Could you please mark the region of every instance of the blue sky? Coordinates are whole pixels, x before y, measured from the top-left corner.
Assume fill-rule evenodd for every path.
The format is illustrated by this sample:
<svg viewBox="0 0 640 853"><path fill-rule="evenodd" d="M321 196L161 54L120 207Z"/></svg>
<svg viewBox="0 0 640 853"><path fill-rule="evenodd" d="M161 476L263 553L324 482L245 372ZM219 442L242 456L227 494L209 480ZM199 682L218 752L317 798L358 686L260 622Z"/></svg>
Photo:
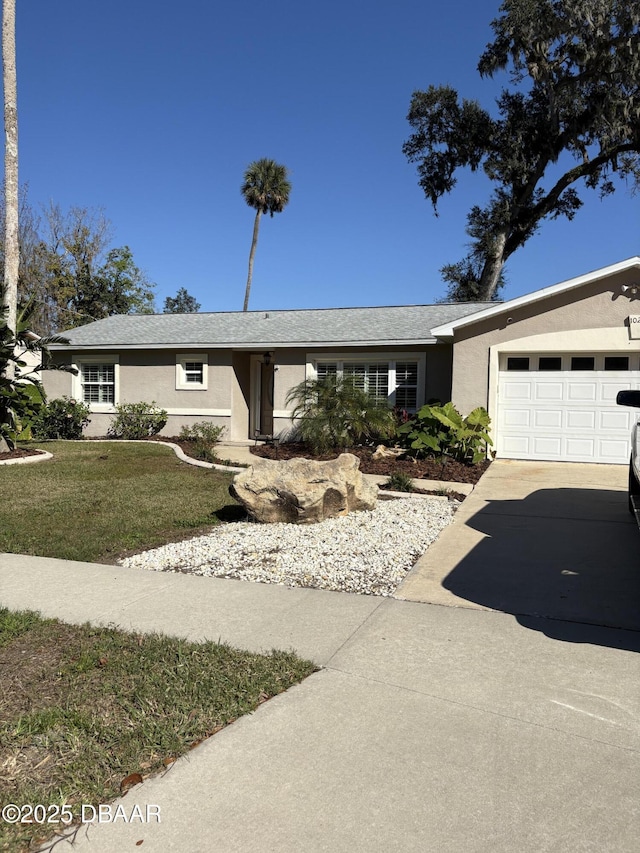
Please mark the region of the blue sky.
<svg viewBox="0 0 640 853"><path fill-rule="evenodd" d="M499 84L480 79L475 69L480 54L491 37L490 22L498 14L499 2L465 0L452 4L407 0L327 0L317 5L291 0L212 2L208 0L110 0L109 4L75 0L18 0L17 38L20 174L34 208L51 200L63 206L102 207L114 226L113 246L130 245L137 263L157 285L157 306L183 286L209 311L242 309L254 213L238 192L246 166L253 160L269 156L289 167L293 189L288 207L273 218L263 218L256 257L250 309L431 303L445 295L438 268L465 255L465 220L469 207L488 198L482 176L463 176L435 218L401 149L410 132L406 117L413 90L446 83L489 106ZM639 201L624 188L602 202L595 193L584 192L585 205L572 222L548 222L507 264L507 299L640 253Z"/></svg>

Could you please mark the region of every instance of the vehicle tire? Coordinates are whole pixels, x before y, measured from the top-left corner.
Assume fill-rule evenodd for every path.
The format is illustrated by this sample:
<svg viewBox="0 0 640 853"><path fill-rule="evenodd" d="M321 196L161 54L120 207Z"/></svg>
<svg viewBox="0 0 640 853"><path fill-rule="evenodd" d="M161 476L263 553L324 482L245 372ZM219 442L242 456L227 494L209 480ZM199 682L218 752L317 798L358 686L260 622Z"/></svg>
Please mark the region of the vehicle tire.
<svg viewBox="0 0 640 853"><path fill-rule="evenodd" d="M631 458L629 465L628 494L628 508L630 513L634 514L634 508L631 500L632 496L640 496L640 485L638 482L633 466L633 462Z"/></svg>

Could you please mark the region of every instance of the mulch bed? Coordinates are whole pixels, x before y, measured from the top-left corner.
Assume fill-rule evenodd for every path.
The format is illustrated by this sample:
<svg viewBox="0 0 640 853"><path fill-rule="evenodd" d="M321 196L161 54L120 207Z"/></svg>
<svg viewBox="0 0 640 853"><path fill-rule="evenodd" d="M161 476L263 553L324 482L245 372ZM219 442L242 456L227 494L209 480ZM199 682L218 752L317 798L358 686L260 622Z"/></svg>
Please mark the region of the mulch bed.
<svg viewBox="0 0 640 853"><path fill-rule="evenodd" d="M19 448L12 451L0 453L0 462L13 459L18 459L31 456L37 456L42 455L40 451L35 449L23 449Z"/></svg>
<svg viewBox="0 0 640 853"><path fill-rule="evenodd" d="M475 465L466 465L453 460L425 459L416 460L408 458L389 458L377 460L373 459L374 448L356 447L348 451L360 458L360 469L363 473L389 476L400 471L415 479L427 479L445 482L454 482L476 484L491 463L487 460ZM258 445L250 448L250 452L263 458L287 460L296 457L311 457L312 455L304 444L291 442L280 444L277 449L271 445ZM340 450L323 455L313 456L316 460L328 460L338 457Z"/></svg>
<svg viewBox="0 0 640 853"><path fill-rule="evenodd" d="M460 502L464 501L468 496L448 488L445 495L442 490L431 490L418 488L414 488L406 492L406 494L447 497L450 500L456 500ZM398 492L386 484L379 484L378 488L383 491L393 491Z"/></svg>
<svg viewBox="0 0 640 853"><path fill-rule="evenodd" d="M466 465L453 460L425 459L397 458L373 459L374 448L356 447L348 451L360 458L360 469L363 473L390 476L397 472L402 472L415 479L425 479L449 482L476 484L491 462L487 461L474 465ZM264 458L285 460L297 457L309 457L322 461L336 458L341 451L335 451L323 455L313 456L304 444L291 442L282 444L277 448L272 445L258 445L250 447L251 453ZM194 457L193 443L182 440L178 437L154 436L147 440L154 441L169 441L180 446L187 456ZM37 450L19 449L8 453L0 454L0 461L39 454ZM218 464L230 464L224 459L215 459Z"/></svg>

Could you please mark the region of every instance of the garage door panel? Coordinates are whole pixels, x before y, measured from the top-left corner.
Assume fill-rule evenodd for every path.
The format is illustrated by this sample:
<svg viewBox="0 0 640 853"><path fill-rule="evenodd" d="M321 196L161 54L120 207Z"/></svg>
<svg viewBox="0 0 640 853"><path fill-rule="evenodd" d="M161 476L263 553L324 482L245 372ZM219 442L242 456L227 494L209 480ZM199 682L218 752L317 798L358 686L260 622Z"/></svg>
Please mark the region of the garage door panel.
<svg viewBox="0 0 640 853"><path fill-rule="evenodd" d="M562 428L563 412L560 410L552 410L540 409L533 412L533 425L536 429L555 428Z"/></svg>
<svg viewBox="0 0 640 853"><path fill-rule="evenodd" d="M578 409L574 410L568 410L566 413L566 426L570 429L583 429L592 430L596 428L596 422L597 416L595 410L583 410Z"/></svg>
<svg viewBox="0 0 640 853"><path fill-rule="evenodd" d="M508 458L527 458L531 455L530 436L525 435L517 436L505 436L503 449L504 455Z"/></svg>
<svg viewBox="0 0 640 853"><path fill-rule="evenodd" d="M598 442L598 456L605 461L616 463L622 460L626 462L629 455L629 441L619 440L607 440L603 439Z"/></svg>
<svg viewBox="0 0 640 853"><path fill-rule="evenodd" d="M598 413L599 419L598 428L601 430L618 431L622 431L626 434L630 433L631 428L633 421L631 412L620 407L614 411L603 410Z"/></svg>
<svg viewBox="0 0 640 853"><path fill-rule="evenodd" d="M537 401L559 401L563 400L564 394L564 387L562 382L550 382L540 381L533 386L533 388L529 395Z"/></svg>
<svg viewBox="0 0 640 853"><path fill-rule="evenodd" d="M505 398L511 401L528 401L531 399L532 389L530 382L510 382L505 389Z"/></svg>
<svg viewBox="0 0 640 853"><path fill-rule="evenodd" d="M605 402L615 405L615 402L617 394L620 390L630 390L633 384L626 379L622 380L609 382L603 382L600 387L600 399Z"/></svg>
<svg viewBox="0 0 640 853"><path fill-rule="evenodd" d="M565 454L567 458L574 457L584 457L592 460L595 456L596 442L595 438L579 437L567 437Z"/></svg>
<svg viewBox="0 0 640 853"><path fill-rule="evenodd" d="M533 453L535 458L545 458L542 454L551 454L555 457L560 455L562 451L562 439L558 436L542 436L534 436L532 445Z"/></svg>
<svg viewBox="0 0 640 853"><path fill-rule="evenodd" d="M503 423L504 427L519 427L528 428L531 426L532 412L526 409L509 409L504 412Z"/></svg>
<svg viewBox="0 0 640 853"><path fill-rule="evenodd" d="M596 382L591 381L579 382L573 381L567 382L567 390L566 399L569 401L584 401L595 402L598 397Z"/></svg>
<svg viewBox="0 0 640 853"><path fill-rule="evenodd" d="M513 458L627 464L630 452L630 430L638 414L635 410L618 407L615 402L618 391L640 388L640 371L589 371L584 375L577 371L532 372L526 375L505 371L500 372L497 426L497 450L500 457Z"/></svg>

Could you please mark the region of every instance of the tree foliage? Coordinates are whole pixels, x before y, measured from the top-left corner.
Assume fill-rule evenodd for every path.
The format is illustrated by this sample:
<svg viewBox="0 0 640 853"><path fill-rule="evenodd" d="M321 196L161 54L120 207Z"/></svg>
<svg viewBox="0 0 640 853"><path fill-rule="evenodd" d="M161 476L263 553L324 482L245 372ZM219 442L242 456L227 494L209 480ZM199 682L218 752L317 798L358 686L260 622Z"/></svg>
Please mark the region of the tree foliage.
<svg viewBox="0 0 640 853"><path fill-rule="evenodd" d="M6 301L6 292L3 287L0 296L0 452L15 448L18 438L29 439L31 426L38 417L44 402L44 393L40 380L40 369L55 369L75 373L76 369L68 365L53 365L50 360L48 348L49 344L67 344L68 340L58 336L41 337L33 333L31 323L36 303L32 301L18 311L15 330L9 324L10 312Z"/></svg>
<svg viewBox="0 0 640 853"><path fill-rule="evenodd" d="M256 210L249 261L248 273L243 310L248 311L255 253L258 239L260 219L261 215L269 213L272 218L275 213L282 212L289 201L291 189L287 168L271 159L264 158L251 163L245 171L241 192L247 204Z"/></svg>
<svg viewBox="0 0 640 853"><path fill-rule="evenodd" d="M436 210L442 196L454 190L458 169L482 170L495 187L486 206L474 206L468 214L467 232L472 239L470 255L459 266L447 266L453 299L494 299L505 261L534 234L545 220L565 217L571 221L582 204L579 187L599 190L601 197L615 191L614 176L639 182L640 174L640 5L626 0L505 0L492 24L495 38L479 59L479 74L490 77L506 71L512 84L500 92L495 115L475 101L463 99L450 86L433 86L413 94L408 120L414 131L402 148L409 161L418 164L419 183Z"/></svg>
<svg viewBox="0 0 640 853"><path fill-rule="evenodd" d="M185 287L183 287L178 290L175 298L169 297L165 298L163 313L196 313L200 310L201 306L193 296L189 294Z"/></svg>
<svg viewBox="0 0 640 853"><path fill-rule="evenodd" d="M32 208L23 187L20 198L20 270L18 282L18 301L22 306L31 300L34 304L32 319L34 332L46 335L60 329L72 328L117 313L152 313L154 309L154 286L135 263L129 246L110 248L112 227L102 210L74 206L65 212L52 202L39 216ZM4 268L5 256L3 240L0 249L0 267Z"/></svg>

